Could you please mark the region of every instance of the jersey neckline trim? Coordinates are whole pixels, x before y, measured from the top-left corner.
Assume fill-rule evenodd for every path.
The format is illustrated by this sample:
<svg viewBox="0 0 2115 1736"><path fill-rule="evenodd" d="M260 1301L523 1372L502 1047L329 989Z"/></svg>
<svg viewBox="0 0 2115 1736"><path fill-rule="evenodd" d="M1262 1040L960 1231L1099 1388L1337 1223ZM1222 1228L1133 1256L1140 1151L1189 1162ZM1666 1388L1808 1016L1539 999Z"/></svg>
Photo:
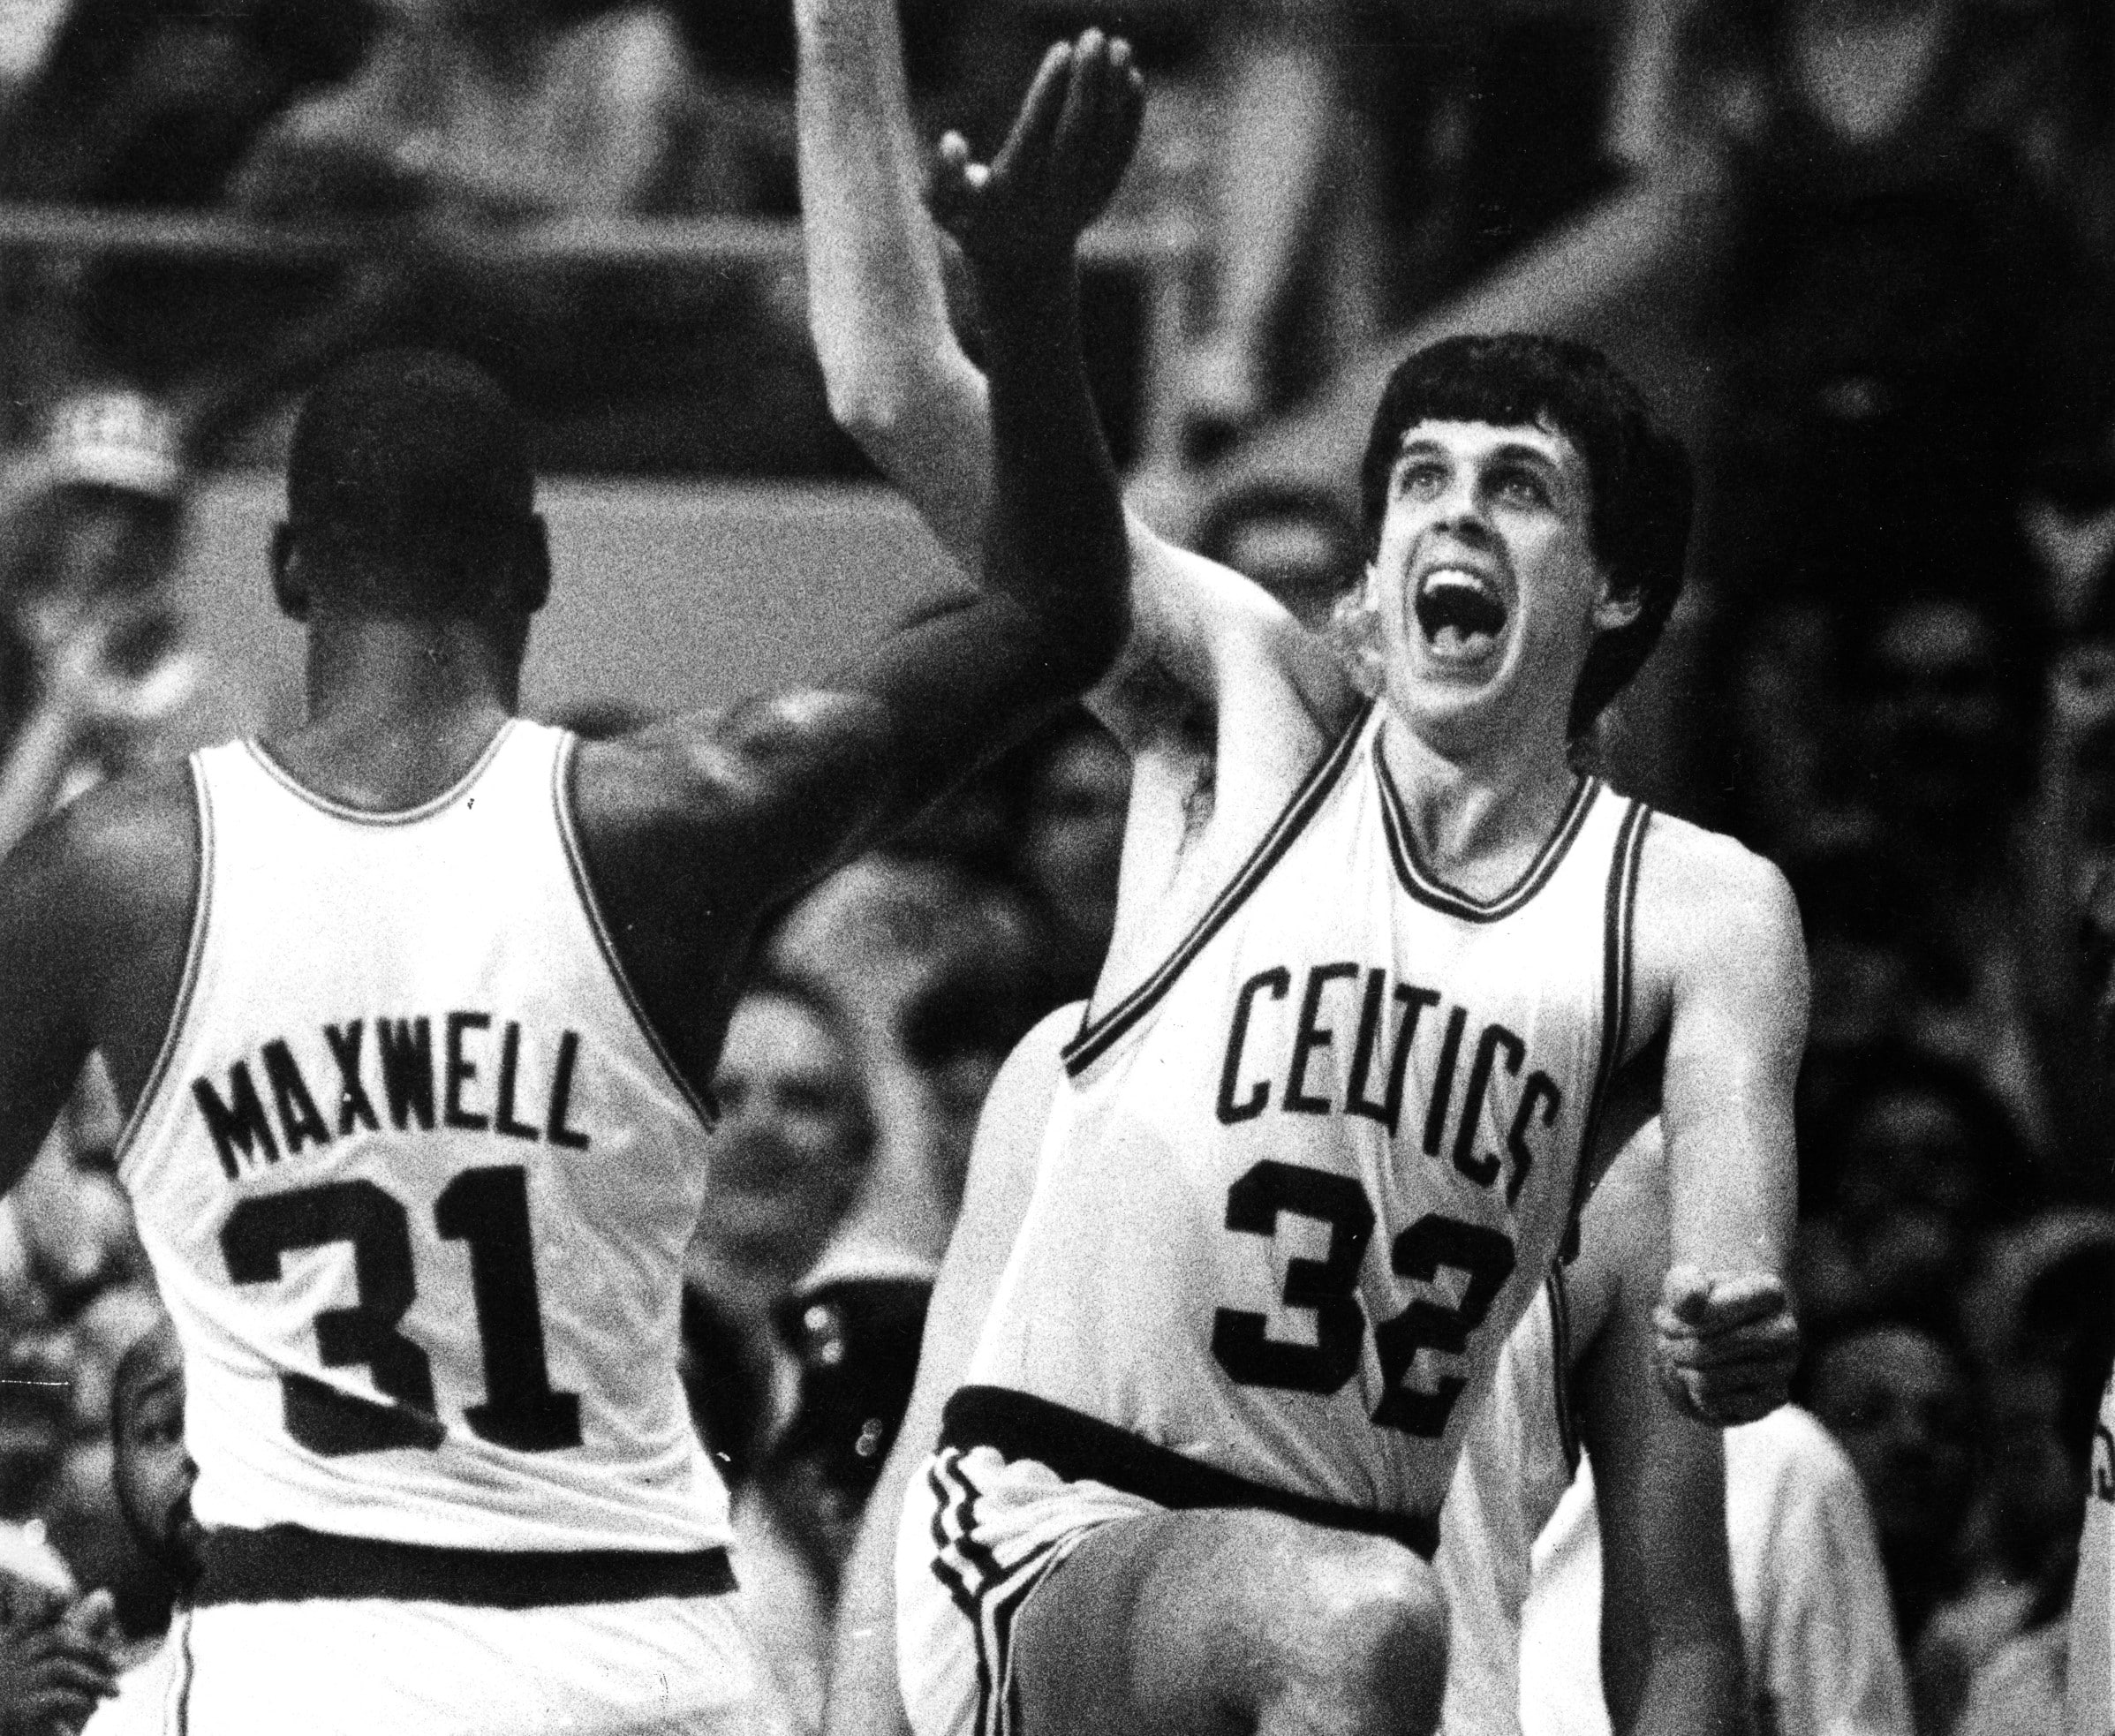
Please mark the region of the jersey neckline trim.
<svg viewBox="0 0 2115 1736"><path fill-rule="evenodd" d="M1532 899L1552 877L1582 829L1602 781L1593 776L1576 777L1561 814L1531 863L1512 887L1490 900L1477 899L1440 879L1422 862L1417 850L1407 804L1389 768L1378 735L1372 756L1380 792L1384 829L1400 883L1414 900L1465 922L1492 922L1514 914Z"/></svg>
<svg viewBox="0 0 2115 1736"><path fill-rule="evenodd" d="M113 1151L113 1164L120 1173L174 1060L188 1020L201 971L212 901L214 838L211 803L205 777L194 754L186 764L198 819L197 885L184 967L177 996L154 1062Z"/></svg>
<svg viewBox="0 0 2115 1736"><path fill-rule="evenodd" d="M1061 1053L1067 1073L1076 1078L1095 1063L1164 996L1190 962L1234 915L1292 844L1339 781L1352 759L1375 705L1370 698L1359 707L1332 747L1318 759L1271 827L1185 937L1154 971L1098 1019L1092 1016L1091 1001L1077 1034Z"/></svg>
<svg viewBox="0 0 2115 1736"><path fill-rule="evenodd" d="M701 1093L687 1081L651 1021L621 960L592 887L569 796L570 772L580 739L566 731L553 759L552 800L566 860L579 902L605 964L638 1031L667 1079L709 1135L718 1121L718 1106L709 1091Z"/></svg>
<svg viewBox="0 0 2115 1736"><path fill-rule="evenodd" d="M471 766L442 792L412 807L397 810L365 810L341 803L310 788L278 760L258 737L245 737L242 743L259 766L281 787L319 811L351 823L376 826L395 826L414 823L435 815L465 796L489 768L513 732L518 719L509 717L497 728Z"/></svg>

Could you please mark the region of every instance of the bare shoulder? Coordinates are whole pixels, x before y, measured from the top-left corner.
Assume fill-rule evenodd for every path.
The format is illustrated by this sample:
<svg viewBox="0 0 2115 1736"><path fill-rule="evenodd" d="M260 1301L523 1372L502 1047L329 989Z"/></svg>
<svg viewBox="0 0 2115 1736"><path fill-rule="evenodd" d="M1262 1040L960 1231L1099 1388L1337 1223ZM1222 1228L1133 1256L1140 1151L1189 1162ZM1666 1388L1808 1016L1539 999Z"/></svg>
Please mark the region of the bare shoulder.
<svg viewBox="0 0 2115 1736"><path fill-rule="evenodd" d="M1657 812L1646 834L1640 864L1635 937L1636 984L1647 1016L1639 1035L1658 1035L1678 1001L1703 999L1738 1005L1803 1031L1808 970L1800 914L1788 882L1775 865L1732 838Z"/></svg>
<svg viewBox="0 0 2115 1736"><path fill-rule="evenodd" d="M1686 926L1698 920L1778 926L1788 923L1795 928L1799 918L1788 883L1776 865L1734 839L1660 811L1655 813L1646 834L1640 866L1640 921L1677 915Z"/></svg>
<svg viewBox="0 0 2115 1736"><path fill-rule="evenodd" d="M1692 969L1742 970L1771 968L1803 959L1799 912L1789 885L1777 866L1732 838L1658 812L1645 835L1639 870L1636 930L1642 970L1653 963Z"/></svg>
<svg viewBox="0 0 2115 1736"><path fill-rule="evenodd" d="M72 892L90 917L134 917L178 913L187 922L196 887L200 844L197 796L188 767L180 764L122 778L98 787L62 808L29 836L6 864L10 880L34 879L48 900Z"/></svg>
<svg viewBox="0 0 2115 1736"><path fill-rule="evenodd" d="M636 844L691 847L743 842L742 834L795 803L831 799L823 772L842 787L835 795L846 800L862 776L880 777L887 768L888 718L881 705L857 692L804 689L763 696L722 709L686 713L618 738L580 744L571 784L575 813L590 846L611 850Z"/></svg>

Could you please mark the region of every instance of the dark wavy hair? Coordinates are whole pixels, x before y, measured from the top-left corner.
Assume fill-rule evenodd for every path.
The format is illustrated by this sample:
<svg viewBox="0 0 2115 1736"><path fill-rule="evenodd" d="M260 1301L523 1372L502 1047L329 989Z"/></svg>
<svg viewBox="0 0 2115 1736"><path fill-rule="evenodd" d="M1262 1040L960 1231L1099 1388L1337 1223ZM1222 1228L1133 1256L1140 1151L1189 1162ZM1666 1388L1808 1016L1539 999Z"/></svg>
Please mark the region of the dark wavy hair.
<svg viewBox="0 0 2115 1736"><path fill-rule="evenodd" d="M1688 457L1678 440L1658 425L1639 391L1598 349L1582 343L1529 334L1452 337L1414 352L1397 366L1379 400L1361 470L1362 517L1368 559L1378 547L1391 475L1406 434L1425 420L1460 420L1504 426L1539 426L1570 441L1583 460L1590 480L1590 541L1619 594L1635 594L1642 607L1635 621L1597 635L1573 696L1567 728L1575 739L1584 736L1602 710L1632 679L1657 644L1681 591L1693 510L1694 484Z"/></svg>

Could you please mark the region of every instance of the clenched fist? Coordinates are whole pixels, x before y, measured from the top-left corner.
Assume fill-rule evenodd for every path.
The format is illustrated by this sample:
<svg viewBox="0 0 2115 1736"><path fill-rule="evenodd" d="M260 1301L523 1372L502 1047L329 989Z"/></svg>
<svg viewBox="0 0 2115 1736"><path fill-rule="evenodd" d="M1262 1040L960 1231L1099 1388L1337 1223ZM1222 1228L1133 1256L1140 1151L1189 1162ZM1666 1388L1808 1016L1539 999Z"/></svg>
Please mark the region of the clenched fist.
<svg viewBox="0 0 2115 1736"><path fill-rule="evenodd" d="M1682 1410L1720 1427L1756 1421L1785 1403L1800 1351L1799 1330L1783 1280L1772 1273L1707 1274L1692 1266L1678 1265L1668 1272L1655 1317L1658 1357L1663 1385Z"/></svg>

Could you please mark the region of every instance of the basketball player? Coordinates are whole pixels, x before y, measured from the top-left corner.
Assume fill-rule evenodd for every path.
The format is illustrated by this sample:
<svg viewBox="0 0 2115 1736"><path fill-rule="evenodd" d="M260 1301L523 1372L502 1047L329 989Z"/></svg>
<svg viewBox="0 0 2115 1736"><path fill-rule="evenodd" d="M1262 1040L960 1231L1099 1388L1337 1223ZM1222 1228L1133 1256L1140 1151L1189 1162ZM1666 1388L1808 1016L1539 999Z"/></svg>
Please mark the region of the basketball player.
<svg viewBox="0 0 2115 1736"><path fill-rule="evenodd" d="M1597 1106L1618 1070L1662 1049L1677 1252L1658 1332L1672 1389L1716 1422L1758 1415L1782 1400L1795 1337L1780 1276L1791 1200L1790 1093L1805 1023L1805 974L1794 909L1775 872L1728 842L1655 816L1571 771L1569 747L1647 654L1679 587L1689 494L1683 460L1598 357L1572 347L1516 340L1462 343L1410 359L1383 399L1363 475L1370 565L1346 609L1341 660L1245 583L1132 529L1134 638L1097 700L1136 767L1114 939L1031 1185L965 1214L955 1247L1012 1246L995 1283L935 1302L925 1379L955 1383L927 1473L905 1506L892 1620L875 1515L847 1589L832 1726L882 1729L899 1716L888 1634L895 1627L903 1697L918 1730L1429 1729L1439 1714L1446 1619L1424 1560L1454 1453L1503 1341L1561 1243ZM983 507L984 388L948 331L931 238L917 219L894 19L878 0L803 0L802 136L816 333L837 411L956 553L974 546ZM950 228L973 220L982 174L954 138L943 142L933 200ZM1074 64L1121 54L1092 34L1046 58L1026 111Z"/></svg>
<svg viewBox="0 0 2115 1736"><path fill-rule="evenodd" d="M208 751L175 774L96 791L43 826L0 870L0 1181L20 1174L91 1049L102 1051L132 1116L118 1159L184 1352L201 1569L180 1646L182 1726L196 1732L777 1729L757 1661L731 1622L725 1497L691 1430L676 1376L678 1264L704 1196L705 1096L733 982L759 916L912 811L1103 672L1125 629L1120 506L1072 344L1072 245L1121 173L1137 115L1123 79L1084 64L992 176L972 249L990 295L1000 479L985 592L898 629L826 685L590 743L512 716L527 631L549 577L521 428L488 381L451 359L394 352L351 363L315 389L298 420L273 569L278 602L308 630L308 718L285 735Z"/></svg>

